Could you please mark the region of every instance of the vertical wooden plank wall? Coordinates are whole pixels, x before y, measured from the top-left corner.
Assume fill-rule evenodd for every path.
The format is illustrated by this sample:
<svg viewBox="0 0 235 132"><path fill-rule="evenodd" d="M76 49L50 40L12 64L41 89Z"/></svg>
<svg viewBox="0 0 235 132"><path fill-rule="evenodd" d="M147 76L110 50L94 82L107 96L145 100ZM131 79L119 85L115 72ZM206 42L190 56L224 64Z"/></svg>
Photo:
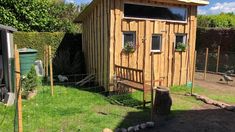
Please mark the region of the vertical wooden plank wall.
<svg viewBox="0 0 235 132"><path fill-rule="evenodd" d="M146 80L150 80L151 76L150 72L151 60L150 56L152 34L162 34L162 53L154 53L155 67L155 79L165 78L163 83L165 86L180 85L184 84L188 81L192 81L193 60L194 56L196 36L196 20L197 6L190 6L175 4L171 6L180 6L188 8L188 22L186 23L169 22L165 21L151 20L147 20L127 19L123 18L123 8L124 0L111 0L110 3L111 8L110 15L110 74L110 81L114 73L113 68L114 64L133 68L142 69L143 67L143 63L145 63L146 69ZM136 32L136 51L131 54L126 54L122 53L122 34L126 31L132 31ZM189 46L186 52L175 52L174 48L175 40L175 35L179 33L180 34L187 34L187 41ZM154 5L172 5L161 2L158 2L138 0L129 0L129 2L135 2ZM143 45L146 41L146 55L143 59L144 54Z"/></svg>
<svg viewBox="0 0 235 132"><path fill-rule="evenodd" d="M109 35L109 29L108 31L109 25L109 21L110 11L109 0L100 0L100 1L96 3L94 7L86 16L83 20L83 50L85 58L86 68L88 74L92 74L95 73L96 77L96 81L100 86L104 86L108 91L108 87L109 79L108 80L109 73L109 62L108 58L109 54L109 40L110 42Z"/></svg>

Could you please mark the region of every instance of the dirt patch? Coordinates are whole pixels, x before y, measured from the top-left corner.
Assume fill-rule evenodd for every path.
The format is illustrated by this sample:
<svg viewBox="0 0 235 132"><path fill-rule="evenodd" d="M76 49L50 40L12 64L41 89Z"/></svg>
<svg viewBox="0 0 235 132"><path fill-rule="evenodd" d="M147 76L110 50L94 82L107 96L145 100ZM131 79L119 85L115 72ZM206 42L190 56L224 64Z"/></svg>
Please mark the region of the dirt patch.
<svg viewBox="0 0 235 132"><path fill-rule="evenodd" d="M221 78L224 78L220 75L215 74L207 73L206 76L206 82L210 82L218 84L222 84L219 86L223 86L228 87L226 86L233 87L235 90L235 77L232 77L233 81L234 80L233 82L229 82L229 85L227 85L225 81L220 81ZM203 80L204 78L204 73L200 72L196 72L195 77L196 80Z"/></svg>
<svg viewBox="0 0 235 132"><path fill-rule="evenodd" d="M181 111L176 111L180 113L171 116L165 117L161 117L157 116L155 117L157 124L156 128L152 130L147 131L149 132L157 132L155 131L162 132L234 132L235 128L235 114L234 112L230 112L222 109L219 109L216 107L204 104L200 109Z"/></svg>

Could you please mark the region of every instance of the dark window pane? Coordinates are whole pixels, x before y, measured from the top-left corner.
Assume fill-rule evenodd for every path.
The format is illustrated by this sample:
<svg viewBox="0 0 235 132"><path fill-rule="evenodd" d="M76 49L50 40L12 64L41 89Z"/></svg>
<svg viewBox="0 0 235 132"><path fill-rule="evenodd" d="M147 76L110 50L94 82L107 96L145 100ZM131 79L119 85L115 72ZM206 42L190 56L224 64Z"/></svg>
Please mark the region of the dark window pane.
<svg viewBox="0 0 235 132"><path fill-rule="evenodd" d="M124 36L124 44L130 42L134 42L134 35L133 34L129 34L125 33Z"/></svg>
<svg viewBox="0 0 235 132"><path fill-rule="evenodd" d="M176 36L176 44L179 43L184 43L184 36Z"/></svg>
<svg viewBox="0 0 235 132"><path fill-rule="evenodd" d="M160 35L156 36L158 35L154 36L152 36L152 50L160 50L161 48L161 36Z"/></svg>
<svg viewBox="0 0 235 132"><path fill-rule="evenodd" d="M186 15L187 9L186 8L174 7L157 7L153 6L139 5L129 4L125 4L124 7L124 16L127 17L147 18L154 19L172 20L182 21L186 21Z"/></svg>
<svg viewBox="0 0 235 132"><path fill-rule="evenodd" d="M135 45L135 32L127 32L122 34L124 34L124 47L127 43L132 44L133 44L134 47Z"/></svg>

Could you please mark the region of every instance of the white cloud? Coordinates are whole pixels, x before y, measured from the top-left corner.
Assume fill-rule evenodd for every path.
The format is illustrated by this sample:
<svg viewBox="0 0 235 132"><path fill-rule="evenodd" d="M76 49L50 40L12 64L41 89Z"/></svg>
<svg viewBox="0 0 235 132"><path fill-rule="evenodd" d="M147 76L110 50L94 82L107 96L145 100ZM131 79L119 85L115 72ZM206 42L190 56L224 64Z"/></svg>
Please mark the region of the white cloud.
<svg viewBox="0 0 235 132"><path fill-rule="evenodd" d="M77 1L73 0L67 0L64 2L69 3L75 3Z"/></svg>
<svg viewBox="0 0 235 132"><path fill-rule="evenodd" d="M235 2L225 2L223 3L218 3L214 4L210 9L209 7L209 11L206 13L213 14L217 14L223 12L227 13L230 12L234 12L235 14Z"/></svg>
<svg viewBox="0 0 235 132"><path fill-rule="evenodd" d="M202 9L198 9L198 14L203 15L207 14L207 10Z"/></svg>

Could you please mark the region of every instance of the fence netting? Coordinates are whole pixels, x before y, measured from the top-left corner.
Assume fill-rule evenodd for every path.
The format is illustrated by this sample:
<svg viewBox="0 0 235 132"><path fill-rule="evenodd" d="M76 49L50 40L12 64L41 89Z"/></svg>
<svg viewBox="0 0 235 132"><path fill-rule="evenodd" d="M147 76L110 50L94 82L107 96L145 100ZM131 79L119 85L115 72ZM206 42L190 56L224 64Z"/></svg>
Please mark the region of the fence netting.
<svg viewBox="0 0 235 132"><path fill-rule="evenodd" d="M229 70L235 70L235 52L221 52L218 58L218 52L209 52L208 55L207 71L211 72L219 72L223 73ZM205 51L199 51L197 55L196 68L200 71L204 71L205 67L206 54ZM219 58L218 64L217 66L217 61ZM218 67L218 71L217 70Z"/></svg>
<svg viewBox="0 0 235 132"><path fill-rule="evenodd" d="M62 75L67 78L64 82L58 79L58 75L54 75L54 96L51 96L51 91L50 82L48 82L46 78L44 83L36 88L36 96L35 96L29 100L23 99L22 106L23 112L23 131L26 132L38 131L39 132L46 132L50 131L55 132L63 132L94 131L101 131L105 128L109 128L114 129L120 127L126 127L146 121L150 120L150 109L137 109L142 107L142 93L136 92L132 93L127 91L126 93L113 93L107 92L107 90L99 86L97 82L104 82L104 80L98 80L94 78L84 84L78 83L90 74L77 74L75 75ZM0 127L0 132L17 131L17 109L16 103L14 106L6 108L6 116L2 123ZM2 118L2 114L1 114L0 117L0 122ZM4 113L2 108L0 112Z"/></svg>

